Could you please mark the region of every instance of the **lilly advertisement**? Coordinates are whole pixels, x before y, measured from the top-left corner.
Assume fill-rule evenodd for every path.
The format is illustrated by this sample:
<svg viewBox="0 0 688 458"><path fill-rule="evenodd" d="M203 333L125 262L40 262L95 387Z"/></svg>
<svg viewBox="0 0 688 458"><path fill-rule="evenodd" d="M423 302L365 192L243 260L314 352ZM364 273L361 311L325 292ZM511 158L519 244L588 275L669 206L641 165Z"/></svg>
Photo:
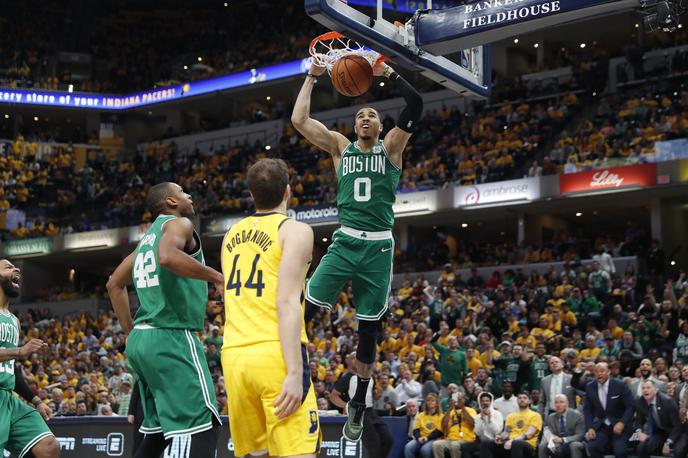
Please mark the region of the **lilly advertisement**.
<svg viewBox="0 0 688 458"><path fill-rule="evenodd" d="M579 173L560 175L559 179L560 187L560 193L565 194L585 192L606 191L627 188L652 186L657 184L657 168L656 164L644 164L624 167L616 167Z"/></svg>
<svg viewBox="0 0 688 458"><path fill-rule="evenodd" d="M454 208L467 208L474 207L507 205L521 202L523 203L541 198L540 178L525 178L523 179L512 180L490 183L456 187L454 191Z"/></svg>

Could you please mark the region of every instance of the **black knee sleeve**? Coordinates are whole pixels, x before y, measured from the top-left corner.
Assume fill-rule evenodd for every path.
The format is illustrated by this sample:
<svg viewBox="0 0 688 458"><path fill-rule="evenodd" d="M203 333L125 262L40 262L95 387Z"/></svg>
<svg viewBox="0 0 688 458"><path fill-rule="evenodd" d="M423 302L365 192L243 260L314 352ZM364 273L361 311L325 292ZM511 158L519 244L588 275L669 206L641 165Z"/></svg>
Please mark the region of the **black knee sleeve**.
<svg viewBox="0 0 688 458"><path fill-rule="evenodd" d="M359 320L358 327L359 341L356 356L357 360L365 364L374 364L376 353L376 338L378 326L378 321L371 321Z"/></svg>
<svg viewBox="0 0 688 458"><path fill-rule="evenodd" d="M313 318L317 312L320 307L311 302L306 299L305 302L305 307L304 320L307 327L309 323Z"/></svg>

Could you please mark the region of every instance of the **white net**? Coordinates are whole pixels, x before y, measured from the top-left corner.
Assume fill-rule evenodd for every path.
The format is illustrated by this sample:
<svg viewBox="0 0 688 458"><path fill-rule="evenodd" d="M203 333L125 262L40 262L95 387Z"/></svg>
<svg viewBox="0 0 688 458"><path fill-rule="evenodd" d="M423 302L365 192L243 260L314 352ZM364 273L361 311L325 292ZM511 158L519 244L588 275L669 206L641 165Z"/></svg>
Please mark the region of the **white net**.
<svg viewBox="0 0 688 458"><path fill-rule="evenodd" d="M372 67L385 58L379 53L359 44L359 43L336 32L329 32L314 39L311 43L309 51L314 63L321 67L325 67L330 75L336 61L342 57L348 55L357 55L365 58Z"/></svg>

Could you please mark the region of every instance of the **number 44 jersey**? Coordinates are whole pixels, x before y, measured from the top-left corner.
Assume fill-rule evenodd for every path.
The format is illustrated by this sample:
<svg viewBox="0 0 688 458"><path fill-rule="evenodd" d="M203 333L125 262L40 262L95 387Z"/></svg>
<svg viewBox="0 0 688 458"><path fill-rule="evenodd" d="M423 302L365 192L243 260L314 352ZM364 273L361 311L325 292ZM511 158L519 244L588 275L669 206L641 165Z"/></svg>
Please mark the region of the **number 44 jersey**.
<svg viewBox="0 0 688 458"><path fill-rule="evenodd" d="M271 212L269 213L258 213L243 219L233 226L225 235L221 249L221 262L226 286L224 299L226 317L223 344L223 349L242 347L268 342L279 342L277 303L278 274L282 258L282 250L279 243L279 227L289 218L282 213ZM304 325L302 323L300 340L305 346L308 342ZM304 306L302 294L301 301L302 310Z"/></svg>
<svg viewBox="0 0 688 458"><path fill-rule="evenodd" d="M357 142L351 143L343 152L337 172L338 182L337 204L340 224L357 230L374 232L391 230L394 223L394 217L393 206L400 177L401 171L390 159L382 141L378 141L371 152L363 152L359 147Z"/></svg>
<svg viewBox="0 0 688 458"><path fill-rule="evenodd" d="M207 282L180 276L160 266L158 255L158 246L162 237L164 225L176 217L172 215L159 215L139 243L135 252L135 261L131 276L141 304L134 320L135 324L144 324L161 328L199 330L203 329L208 296ZM191 256L199 262L205 263L200 238L194 230L194 237L197 249Z"/></svg>

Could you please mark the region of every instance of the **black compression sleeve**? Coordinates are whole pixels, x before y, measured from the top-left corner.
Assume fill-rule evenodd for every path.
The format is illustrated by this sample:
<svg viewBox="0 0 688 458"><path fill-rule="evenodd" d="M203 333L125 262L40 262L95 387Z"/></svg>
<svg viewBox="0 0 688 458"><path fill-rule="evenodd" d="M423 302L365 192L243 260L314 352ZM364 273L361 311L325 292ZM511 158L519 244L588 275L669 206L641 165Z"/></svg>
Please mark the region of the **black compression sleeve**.
<svg viewBox="0 0 688 458"><path fill-rule="evenodd" d="M15 387L14 391L27 401L31 403L36 394L31 391L31 390L19 369L15 370Z"/></svg>
<svg viewBox="0 0 688 458"><path fill-rule="evenodd" d="M423 100L421 95L416 90L416 89L397 73L393 73L389 79L395 81L402 95L406 102L406 106L401 113L397 121L397 127L398 127L406 132L412 133L415 125L421 117L423 108Z"/></svg>

